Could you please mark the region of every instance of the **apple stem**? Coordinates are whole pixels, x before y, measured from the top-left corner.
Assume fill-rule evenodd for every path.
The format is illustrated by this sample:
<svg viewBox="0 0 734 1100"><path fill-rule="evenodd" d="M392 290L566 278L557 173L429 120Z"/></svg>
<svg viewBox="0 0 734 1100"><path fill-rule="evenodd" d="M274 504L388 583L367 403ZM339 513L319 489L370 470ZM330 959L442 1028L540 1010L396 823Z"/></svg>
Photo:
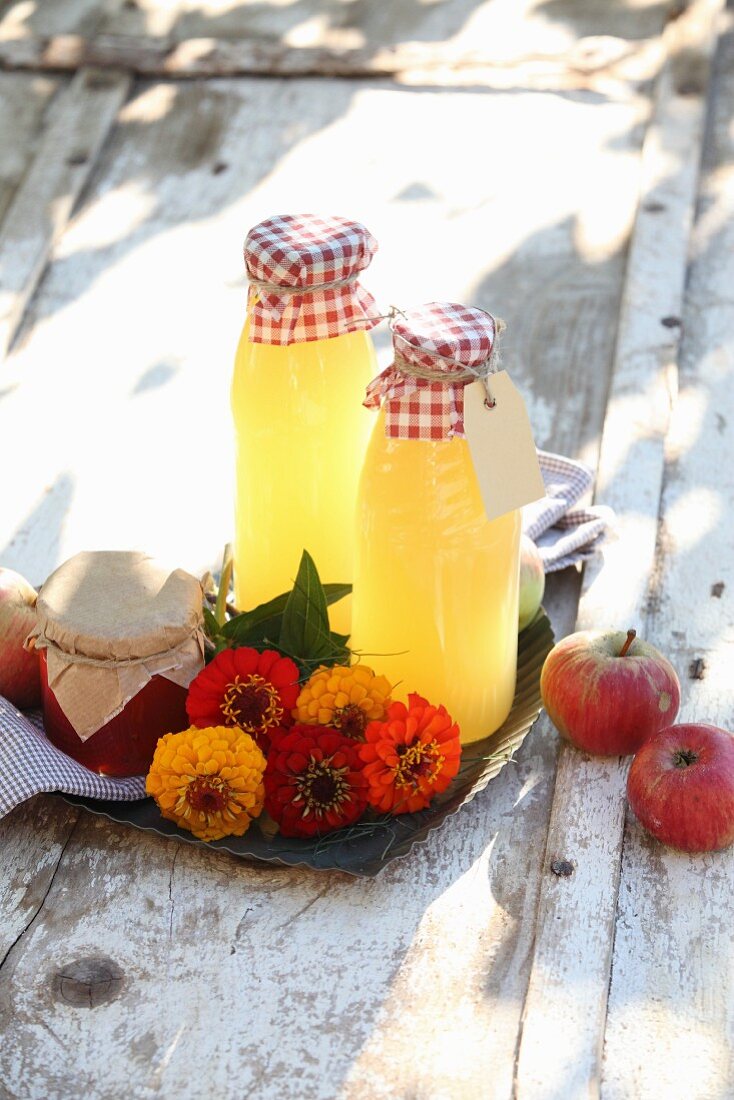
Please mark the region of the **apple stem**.
<svg viewBox="0 0 734 1100"><path fill-rule="evenodd" d="M625 641L619 654L620 657L624 657L627 653L636 637L636 629L629 629L627 632L627 636Z"/></svg>
<svg viewBox="0 0 734 1100"><path fill-rule="evenodd" d="M697 762L698 756L694 751L683 749L675 753L673 760L675 767L680 768L685 768Z"/></svg>

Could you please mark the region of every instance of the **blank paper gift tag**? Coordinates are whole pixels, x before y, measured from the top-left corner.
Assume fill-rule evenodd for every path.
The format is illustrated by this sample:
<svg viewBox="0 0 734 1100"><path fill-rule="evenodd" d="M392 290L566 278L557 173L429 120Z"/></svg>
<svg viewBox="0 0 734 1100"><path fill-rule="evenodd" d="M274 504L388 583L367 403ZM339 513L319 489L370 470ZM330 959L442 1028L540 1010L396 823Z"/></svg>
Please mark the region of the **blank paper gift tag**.
<svg viewBox="0 0 734 1100"><path fill-rule="evenodd" d="M485 405L486 391L481 381L471 383L464 387L464 425L487 516L491 520L545 496L545 487L539 466L531 427L523 399L505 370L489 375L488 383L495 405L491 409Z"/></svg>

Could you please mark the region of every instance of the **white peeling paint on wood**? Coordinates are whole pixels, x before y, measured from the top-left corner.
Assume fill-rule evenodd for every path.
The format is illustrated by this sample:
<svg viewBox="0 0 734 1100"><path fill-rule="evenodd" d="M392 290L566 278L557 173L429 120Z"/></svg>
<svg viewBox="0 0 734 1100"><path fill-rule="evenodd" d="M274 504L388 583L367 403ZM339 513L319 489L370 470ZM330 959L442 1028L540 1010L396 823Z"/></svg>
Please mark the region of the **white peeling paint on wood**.
<svg viewBox="0 0 734 1100"><path fill-rule="evenodd" d="M656 640L677 667L684 691L679 721L706 721L734 731L734 560L732 552L734 421L734 219L734 37L731 20L719 51L696 226L692 243L692 263L685 303L680 385L668 440L666 477L662 501L662 545L653 618ZM655 1100L663 1093L670 1100L734 1096L734 949L732 939L732 884L734 880L734 850L695 857L669 851L646 836L630 813L625 841L606 1038L603 1085L604 1100ZM689 667L698 656L706 660L703 679L691 679ZM723 584L719 596L711 589Z"/></svg>
<svg viewBox="0 0 734 1100"><path fill-rule="evenodd" d="M76 201L93 168L95 159L129 87L129 78L120 74L81 70L62 93L60 102L55 105L54 117L39 146L34 161L7 210L0 232L0 359L8 349L54 245L64 228Z"/></svg>
<svg viewBox="0 0 734 1100"><path fill-rule="evenodd" d="M40 797L31 800L0 821L0 909L2 916L0 923L0 965L19 937L24 933L42 906L53 876L78 815L77 811L55 799Z"/></svg>
<svg viewBox="0 0 734 1100"><path fill-rule="evenodd" d="M659 500L663 481L664 445L674 393L689 232L695 203L698 166L704 125L707 60L712 53L719 2L694 5L697 88L679 86L684 75L675 52L661 77L655 113L643 150L640 207L629 259L616 356L599 462L596 500L614 506L619 516L619 539L604 553L604 563L588 567L579 608L578 629L624 628L645 622L650 583L654 570ZM569 747L561 751L549 831L545 878L539 903L537 936L519 1051L517 1093L519 1100L569 1100L598 1094L625 809L626 762L591 760ZM558 878L549 871L550 860L558 856L577 863L573 876Z"/></svg>

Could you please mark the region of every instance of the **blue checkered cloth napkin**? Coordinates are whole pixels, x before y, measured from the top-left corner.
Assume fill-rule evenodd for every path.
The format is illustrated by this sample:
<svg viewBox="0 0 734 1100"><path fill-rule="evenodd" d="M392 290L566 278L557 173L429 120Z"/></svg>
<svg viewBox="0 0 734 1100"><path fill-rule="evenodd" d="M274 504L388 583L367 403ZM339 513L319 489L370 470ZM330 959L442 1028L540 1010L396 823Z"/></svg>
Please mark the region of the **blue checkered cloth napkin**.
<svg viewBox="0 0 734 1100"><path fill-rule="evenodd" d="M523 531L538 545L546 573L555 572L589 559L598 551L613 530L614 513L612 509L602 505L577 507L578 503L591 489L593 481L593 470L579 462L553 453L538 450L538 458L546 489L546 496L523 508Z"/></svg>
<svg viewBox="0 0 734 1100"><path fill-rule="evenodd" d="M0 819L20 804L38 793L58 791L100 799L131 801L145 797L145 777L117 778L104 777L90 771L63 753L49 742L44 733L40 716L25 716L0 695Z"/></svg>

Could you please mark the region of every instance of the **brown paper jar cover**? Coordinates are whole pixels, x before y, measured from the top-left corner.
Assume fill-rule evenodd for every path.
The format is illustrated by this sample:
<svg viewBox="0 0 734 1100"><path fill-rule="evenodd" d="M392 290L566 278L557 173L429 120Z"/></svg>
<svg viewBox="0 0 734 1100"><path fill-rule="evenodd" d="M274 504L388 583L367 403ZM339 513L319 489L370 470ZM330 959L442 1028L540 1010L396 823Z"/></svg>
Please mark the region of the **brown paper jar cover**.
<svg viewBox="0 0 734 1100"><path fill-rule="evenodd" d="M116 716L157 674L185 689L204 665L203 592L200 581L182 569L172 570L140 551L93 551L78 553L53 572L40 589L37 604L37 625L31 635L37 647L46 650L48 685L82 742Z"/></svg>

